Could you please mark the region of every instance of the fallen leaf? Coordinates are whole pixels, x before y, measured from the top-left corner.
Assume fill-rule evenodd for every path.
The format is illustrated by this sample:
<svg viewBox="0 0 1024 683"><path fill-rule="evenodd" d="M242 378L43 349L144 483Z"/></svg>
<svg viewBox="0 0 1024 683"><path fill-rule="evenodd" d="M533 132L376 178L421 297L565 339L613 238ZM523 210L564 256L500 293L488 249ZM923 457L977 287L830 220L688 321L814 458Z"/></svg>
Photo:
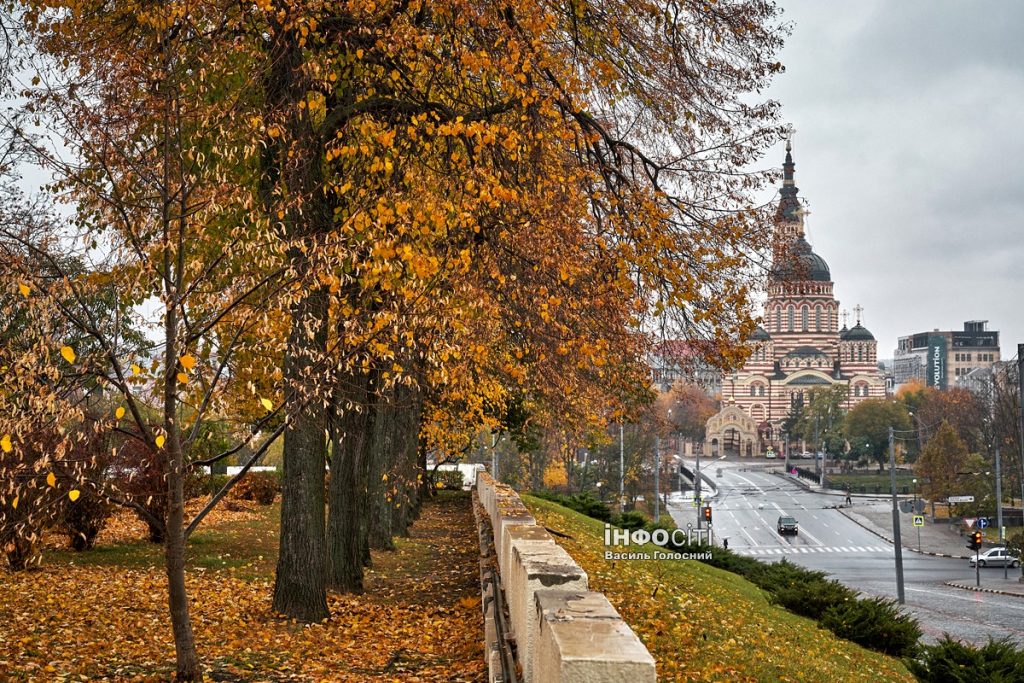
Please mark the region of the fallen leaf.
<svg viewBox="0 0 1024 683"><path fill-rule="evenodd" d="M74 363L76 359L75 351L69 346L66 345L61 348L60 352L63 358L69 363Z"/></svg>
<svg viewBox="0 0 1024 683"><path fill-rule="evenodd" d="M268 411L273 411L273 403L269 399L265 398L260 398L260 402L264 408Z"/></svg>
<svg viewBox="0 0 1024 683"><path fill-rule="evenodd" d="M24 297L28 297L31 291L29 286L24 284L19 284L19 291Z"/></svg>
<svg viewBox="0 0 1024 683"><path fill-rule="evenodd" d="M73 502L77 500L80 495L80 491L76 489L72 489L74 490L69 491L68 495L69 499Z"/></svg>
<svg viewBox="0 0 1024 683"><path fill-rule="evenodd" d="M47 483L50 487L54 487L56 483L56 478L55 476L52 472L47 475L47 480L46 478Z"/></svg>
<svg viewBox="0 0 1024 683"><path fill-rule="evenodd" d="M2 438L0 438L0 449L7 453L11 452L13 448L11 438L9 434L4 434Z"/></svg>

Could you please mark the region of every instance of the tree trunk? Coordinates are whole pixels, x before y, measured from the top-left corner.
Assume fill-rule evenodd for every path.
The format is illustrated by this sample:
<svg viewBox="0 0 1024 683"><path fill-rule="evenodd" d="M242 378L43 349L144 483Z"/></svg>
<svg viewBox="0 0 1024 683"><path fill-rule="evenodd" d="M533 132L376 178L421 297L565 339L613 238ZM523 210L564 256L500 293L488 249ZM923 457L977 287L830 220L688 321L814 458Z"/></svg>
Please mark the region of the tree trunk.
<svg viewBox="0 0 1024 683"><path fill-rule="evenodd" d="M327 584L332 590L360 594L363 590L363 566L369 551L367 542L368 526L367 494L369 465L369 444L376 416L376 371L372 369L368 375L356 371L342 378L338 383L340 397L335 403L340 409L337 421L338 438L331 475L329 496L330 508L327 539L328 551Z"/></svg>
<svg viewBox="0 0 1024 683"><path fill-rule="evenodd" d="M309 257L317 252L317 238L331 230L333 218L323 188L322 144L310 111L300 106L311 86L303 67L304 56L300 40L294 29L274 24L264 88L268 120L283 124L284 135L267 138L266 152L262 158L261 198L269 217L283 211L289 263L298 285L309 292L292 305L290 327L283 367L289 421L284 433L280 550L277 567L273 605L275 611L305 622L321 621L329 616L326 600L327 553L324 488L326 460L325 413L320 390L325 368L328 312L328 293L317 285Z"/></svg>
<svg viewBox="0 0 1024 683"><path fill-rule="evenodd" d="M177 334L177 303L172 300L165 314L164 402L163 410L166 451L164 456L158 451L155 457L165 457L167 477L167 498L166 531L164 541L166 574L168 583L168 601L176 652L176 677L178 681L202 681L202 673L191 624L185 580L184 493L184 458L177 412L177 387L176 370L178 361ZM165 257L166 272L171 272L170 259ZM177 274L179 279L175 284L175 291L180 287L180 267Z"/></svg>
<svg viewBox="0 0 1024 683"><path fill-rule="evenodd" d="M396 493L400 486L397 469L395 465L396 447L396 431L398 427L399 414L397 388L392 388L378 401L369 451L371 462L368 485L370 521L368 541L370 548L380 550L394 550L392 535L392 519L394 507L397 502Z"/></svg>
<svg viewBox="0 0 1024 683"><path fill-rule="evenodd" d="M326 460L325 420L321 402L304 390L326 344L327 296L322 288L297 301L292 310L292 320L284 364L284 375L288 388L287 403L297 407L288 417L289 421L284 433L282 495L279 553L274 592L273 607L275 611L304 622L321 621L329 616L326 598L325 570L326 566L324 485ZM306 329L314 329L312 339Z"/></svg>

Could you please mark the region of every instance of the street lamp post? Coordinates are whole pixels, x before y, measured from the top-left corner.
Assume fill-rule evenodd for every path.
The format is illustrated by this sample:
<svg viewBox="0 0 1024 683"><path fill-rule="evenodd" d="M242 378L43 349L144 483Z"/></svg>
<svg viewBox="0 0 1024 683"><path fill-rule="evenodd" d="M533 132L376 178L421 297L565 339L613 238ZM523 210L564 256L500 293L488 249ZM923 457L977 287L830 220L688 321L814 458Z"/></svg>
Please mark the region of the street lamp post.
<svg viewBox="0 0 1024 683"><path fill-rule="evenodd" d="M914 485L914 500L913 515L918 515L918 479L915 477L912 481ZM919 554L921 551L921 527L915 525L917 530L918 548Z"/></svg>
<svg viewBox="0 0 1024 683"><path fill-rule="evenodd" d="M896 488L894 444L893 429L890 425L888 434L889 446L889 457L892 505L893 529L898 602L905 605L902 552L900 525Z"/></svg>
<svg viewBox="0 0 1024 683"><path fill-rule="evenodd" d="M789 453L788 432L783 430L782 434L784 441L784 452L785 468L787 475L790 470Z"/></svg>
<svg viewBox="0 0 1024 683"><path fill-rule="evenodd" d="M624 430L622 422L620 421L619 429L620 443L619 493L619 512L621 515L624 510Z"/></svg>
<svg viewBox="0 0 1024 683"><path fill-rule="evenodd" d="M656 524L660 521L660 482L659 478L660 468L660 436L656 436L654 460L654 486L655 490L654 494L654 520Z"/></svg>

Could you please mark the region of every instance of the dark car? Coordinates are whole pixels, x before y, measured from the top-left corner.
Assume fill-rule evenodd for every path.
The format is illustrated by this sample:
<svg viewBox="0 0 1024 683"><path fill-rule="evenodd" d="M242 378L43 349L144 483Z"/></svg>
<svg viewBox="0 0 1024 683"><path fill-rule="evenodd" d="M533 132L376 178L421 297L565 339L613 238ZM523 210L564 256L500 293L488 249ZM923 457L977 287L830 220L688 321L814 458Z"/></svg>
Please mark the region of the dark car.
<svg viewBox="0 0 1024 683"><path fill-rule="evenodd" d="M779 516L777 527L779 535L789 534L787 533L798 534L798 524L796 518L789 516Z"/></svg>

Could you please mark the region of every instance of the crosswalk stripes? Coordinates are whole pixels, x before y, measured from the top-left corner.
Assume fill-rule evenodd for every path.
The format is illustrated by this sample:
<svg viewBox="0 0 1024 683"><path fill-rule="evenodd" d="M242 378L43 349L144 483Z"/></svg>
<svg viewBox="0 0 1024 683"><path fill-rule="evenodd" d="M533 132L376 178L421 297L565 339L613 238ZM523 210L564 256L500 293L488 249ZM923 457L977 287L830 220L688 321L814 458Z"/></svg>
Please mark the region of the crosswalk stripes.
<svg viewBox="0 0 1024 683"><path fill-rule="evenodd" d="M846 546L842 547L828 546L788 546L784 547L749 547L733 548L734 552L744 555L760 556L810 553L885 553L892 552L892 548L883 546Z"/></svg>

